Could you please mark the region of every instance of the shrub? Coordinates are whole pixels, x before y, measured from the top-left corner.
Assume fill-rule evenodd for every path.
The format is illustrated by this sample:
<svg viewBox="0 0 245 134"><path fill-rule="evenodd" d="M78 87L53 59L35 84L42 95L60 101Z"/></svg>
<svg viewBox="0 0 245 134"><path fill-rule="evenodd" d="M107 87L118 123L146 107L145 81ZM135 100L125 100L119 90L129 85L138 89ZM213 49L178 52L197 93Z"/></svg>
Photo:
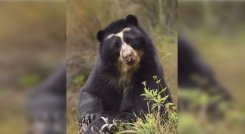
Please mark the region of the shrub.
<svg viewBox="0 0 245 134"><path fill-rule="evenodd" d="M159 79L155 76L153 76L153 78L158 85L159 89L151 89L147 87L147 82L141 82L144 86L144 94L142 94L147 102L148 108L148 113L144 113L142 118L138 117L135 115L137 117L136 121L135 121L131 123L127 123L114 120L112 124L108 123L108 120L105 118L103 118L106 124L102 127L102 129L107 128L110 130L112 129L116 130L115 134L126 134L124 133L130 134L128 133L135 134L172 134L177 133L177 120L178 122L177 113L177 109L174 103L165 103L165 102L169 96L164 96L160 95L167 89L161 86L160 79ZM161 113L161 112L162 107L164 109L165 113Z"/></svg>

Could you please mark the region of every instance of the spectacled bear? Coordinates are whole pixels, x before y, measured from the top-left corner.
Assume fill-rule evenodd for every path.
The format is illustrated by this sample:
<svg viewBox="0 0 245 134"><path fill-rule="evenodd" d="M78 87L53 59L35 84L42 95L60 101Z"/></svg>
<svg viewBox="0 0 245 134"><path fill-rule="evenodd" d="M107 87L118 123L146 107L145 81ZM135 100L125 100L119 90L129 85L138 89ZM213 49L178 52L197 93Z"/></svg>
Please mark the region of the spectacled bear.
<svg viewBox="0 0 245 134"><path fill-rule="evenodd" d="M86 122L89 126L85 133L93 133L90 126L96 126L99 130L103 123L102 117L108 118L110 121L116 117L124 113L135 114L133 113L147 112L147 105L142 94L144 93L142 81L147 81L147 86L151 89L157 89L157 85L152 77L156 76L160 79L163 87L167 87L163 75L163 70L155 50L153 43L147 34L140 26L136 17L132 15L128 15L126 18L115 21L108 25L105 29L98 31L97 36L100 45L99 48L99 52L96 63L91 72L86 82L81 90L78 107L79 115L79 121ZM169 96L166 102L172 102L168 89L163 92L163 96L169 95ZM122 120L132 120L134 116L127 116L122 118Z"/></svg>

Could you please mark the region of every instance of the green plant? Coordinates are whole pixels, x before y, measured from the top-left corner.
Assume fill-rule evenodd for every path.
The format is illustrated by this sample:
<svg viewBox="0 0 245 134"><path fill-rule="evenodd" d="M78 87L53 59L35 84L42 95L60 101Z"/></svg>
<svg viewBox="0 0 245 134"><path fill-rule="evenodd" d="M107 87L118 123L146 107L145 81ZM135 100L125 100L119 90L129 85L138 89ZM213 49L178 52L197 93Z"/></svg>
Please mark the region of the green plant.
<svg viewBox="0 0 245 134"><path fill-rule="evenodd" d="M148 108L148 113L144 113L142 118L138 117L135 115L137 117L136 121L135 121L131 123L127 123L114 120L112 124L108 123L108 119L104 118L105 124L102 128L106 128L111 129L113 128L117 130L116 134L126 134L124 133L130 134L128 133L135 134L172 134L177 133L177 120L178 122L177 113L177 109L174 103L169 103L165 102L169 96L162 96L162 93L167 89L163 87L162 86L160 82L161 80L159 79L155 76L153 76L154 81L155 81L159 88L157 89L151 89L147 87L147 83L145 82L141 82L144 86L144 93L142 94L147 102ZM164 109L165 113L161 113L161 109Z"/></svg>
<svg viewBox="0 0 245 134"><path fill-rule="evenodd" d="M81 74L77 75L73 81L73 82L76 86L80 87L84 84L85 78L85 76Z"/></svg>

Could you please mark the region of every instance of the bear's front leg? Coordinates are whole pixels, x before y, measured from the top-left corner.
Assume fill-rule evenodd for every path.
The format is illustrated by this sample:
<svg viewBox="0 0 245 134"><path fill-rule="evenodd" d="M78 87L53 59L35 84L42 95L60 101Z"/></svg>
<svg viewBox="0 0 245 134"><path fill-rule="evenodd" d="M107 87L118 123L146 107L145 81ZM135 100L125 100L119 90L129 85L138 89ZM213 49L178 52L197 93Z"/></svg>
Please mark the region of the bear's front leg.
<svg viewBox="0 0 245 134"><path fill-rule="evenodd" d="M103 108L101 100L99 97L93 94L86 92L82 92L80 96L79 102L78 106L79 114L78 118L81 129L83 129L88 128L85 126L88 126L97 119L99 119L100 118L103 111ZM83 131L85 131L84 129Z"/></svg>

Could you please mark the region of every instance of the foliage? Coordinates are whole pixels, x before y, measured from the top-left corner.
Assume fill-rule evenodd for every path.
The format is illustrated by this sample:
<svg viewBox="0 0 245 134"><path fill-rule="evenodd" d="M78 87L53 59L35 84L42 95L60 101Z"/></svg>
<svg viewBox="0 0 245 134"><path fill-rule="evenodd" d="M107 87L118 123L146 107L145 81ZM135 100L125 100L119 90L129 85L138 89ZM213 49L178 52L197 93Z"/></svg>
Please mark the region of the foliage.
<svg viewBox="0 0 245 134"><path fill-rule="evenodd" d="M148 108L148 113L144 113L143 117L138 117L136 114L137 120L131 123L120 122L118 123L115 119L112 124L108 123L107 119L103 118L106 124L101 128L107 127L109 130L116 127L117 132L114 133L119 134L129 133L136 134L172 134L177 133L177 120L178 122L177 113L177 109L174 103L167 103L166 101L169 96L162 96L162 94L166 89L167 88L163 88L160 82L161 80L156 77L158 76L153 76L154 81L155 81L159 88L160 89L151 89L147 87L147 83L145 82L141 82L144 86L144 93L142 94L147 102ZM161 113L163 108L165 113Z"/></svg>
<svg viewBox="0 0 245 134"><path fill-rule="evenodd" d="M240 109L243 107L237 107L237 104L232 106L231 105L231 104L226 102L222 102L218 103L216 107L219 112L215 114L215 111L211 112L207 112L208 110L208 106L216 102L219 98L219 96L212 96L198 89L194 90L190 90L187 89L183 90L179 90L179 98L187 100L187 98L190 104L186 110L178 113L178 132L181 134L204 134L209 133L220 134L220 133L224 134L235 133L239 134L243 132L242 127L245 121L245 118L244 109Z"/></svg>
<svg viewBox="0 0 245 134"><path fill-rule="evenodd" d="M80 87L84 84L85 78L85 76L81 74L79 75L77 75L73 81L73 82L76 86Z"/></svg>

